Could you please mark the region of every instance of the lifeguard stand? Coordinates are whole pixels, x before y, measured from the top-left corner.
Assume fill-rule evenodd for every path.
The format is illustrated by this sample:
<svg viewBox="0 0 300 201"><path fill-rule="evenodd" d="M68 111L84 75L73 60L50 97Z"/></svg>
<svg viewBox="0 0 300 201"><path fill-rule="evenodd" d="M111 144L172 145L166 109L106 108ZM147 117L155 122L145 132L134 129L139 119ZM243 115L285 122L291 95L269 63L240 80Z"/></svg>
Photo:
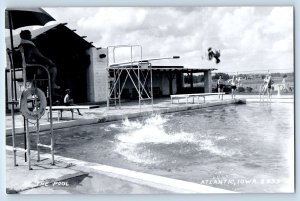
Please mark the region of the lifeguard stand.
<svg viewBox="0 0 300 201"><path fill-rule="evenodd" d="M24 54L24 50L21 45L19 49L22 59L22 68L16 68L13 61L15 50L11 50L7 49L7 52L10 63L10 69L7 71L10 72L11 86L11 100L7 102L11 105L12 127L12 141L14 160L14 166L18 166L16 158L17 151L25 152L25 160L28 164L28 169L31 170L31 157L30 153L31 149L31 134L29 124L32 124L36 126L36 131L37 161L40 161L40 147L47 148L51 150L52 161L51 164L54 165L54 137L53 132L52 109L51 84L50 79L50 74L48 70L45 66L37 64L26 64ZM49 102L50 120L50 131L51 145L40 144L40 128L39 119L44 115L47 102L44 92L41 89L37 88L37 81L44 81L48 81L48 89L49 89L47 94ZM16 135L15 114L14 110L17 105L19 105L22 114L24 118L24 130L26 134L24 140L25 149L20 148L16 147ZM32 80L27 80L26 70L29 68L33 68L40 69L46 72L47 76L47 79L42 79L36 78L35 74ZM23 82L23 90L20 86L21 96L18 100L17 93L16 82ZM18 71L22 72L22 78L16 78L16 72ZM31 83L31 86L28 86L27 82Z"/></svg>

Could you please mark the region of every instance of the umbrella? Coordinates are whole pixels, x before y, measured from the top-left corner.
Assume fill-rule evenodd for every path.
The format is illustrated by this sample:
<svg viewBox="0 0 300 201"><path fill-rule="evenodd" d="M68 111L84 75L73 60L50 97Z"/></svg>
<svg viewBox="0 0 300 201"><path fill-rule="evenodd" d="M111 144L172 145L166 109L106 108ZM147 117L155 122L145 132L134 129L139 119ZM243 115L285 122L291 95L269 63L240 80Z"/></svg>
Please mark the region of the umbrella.
<svg viewBox="0 0 300 201"><path fill-rule="evenodd" d="M34 25L44 25L48 22L51 21L55 21L55 19L51 16L44 10L40 8L7 8L5 11L5 28L9 29L10 30L10 34L11 48L13 54L14 54L13 47L14 47L13 42L13 37L12 30L22 27ZM13 68L13 63L12 66Z"/></svg>
<svg viewBox="0 0 300 201"><path fill-rule="evenodd" d="M44 25L48 22L56 20L51 16L44 10L40 8L7 8L5 11L5 28L9 29L10 31L10 39L12 54L12 58L14 58L14 52L13 35L12 30L22 27L34 25ZM15 100L17 95L16 96L16 84L13 78L12 81L12 92L14 91L15 93L11 93L13 100ZM14 123L14 104L12 104L12 109L13 125ZM11 59L11 68L14 69L13 59L12 61ZM11 72L11 77L14 78L15 76L15 72L14 70L12 74ZM25 148L26 146L26 136L24 140L25 142ZM25 161L26 159L26 154L25 156Z"/></svg>
<svg viewBox="0 0 300 201"><path fill-rule="evenodd" d="M40 8L7 8L5 11L5 28L9 29L10 31L10 39L12 54L12 58L14 58L14 50L13 37L12 30L22 27L34 25L44 25L48 22L51 21L55 21L55 19L51 16L44 10ZM11 64L11 68L15 69L14 68L14 65L12 60ZM15 93L15 98L16 96L16 91ZM15 77L15 73L14 71L14 75ZM14 86L15 88L15 84L14 82Z"/></svg>
<svg viewBox="0 0 300 201"><path fill-rule="evenodd" d="M44 25L48 22L56 20L51 16L44 10L40 8L7 8L5 12L5 28L14 30L18 28L33 25Z"/></svg>

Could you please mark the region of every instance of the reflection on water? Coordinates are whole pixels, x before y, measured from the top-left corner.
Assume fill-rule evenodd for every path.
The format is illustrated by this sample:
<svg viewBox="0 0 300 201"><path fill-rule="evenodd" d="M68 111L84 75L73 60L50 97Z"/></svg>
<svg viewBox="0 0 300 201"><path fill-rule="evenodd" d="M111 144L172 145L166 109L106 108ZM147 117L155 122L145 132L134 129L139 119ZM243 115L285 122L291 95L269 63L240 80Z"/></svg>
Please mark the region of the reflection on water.
<svg viewBox="0 0 300 201"><path fill-rule="evenodd" d="M166 115L156 115L146 118L130 120L126 119L121 122L108 123L85 127L78 127L56 131L56 152L60 155L129 169L159 175L185 180L241 192L281 192L289 190L293 181L292 171L293 167L292 155L293 151L293 131L294 127L293 104L271 104L267 105L255 104L233 105L223 107L215 107ZM48 141L43 136L41 140ZM213 181L207 183L203 181ZM231 180L231 183L225 182Z"/></svg>

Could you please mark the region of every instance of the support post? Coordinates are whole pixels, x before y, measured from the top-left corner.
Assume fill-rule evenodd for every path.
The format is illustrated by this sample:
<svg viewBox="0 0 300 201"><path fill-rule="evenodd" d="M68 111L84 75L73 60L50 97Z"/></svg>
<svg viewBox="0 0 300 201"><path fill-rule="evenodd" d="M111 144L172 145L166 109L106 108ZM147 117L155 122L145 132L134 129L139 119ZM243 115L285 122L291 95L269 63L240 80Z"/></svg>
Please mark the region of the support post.
<svg viewBox="0 0 300 201"><path fill-rule="evenodd" d="M13 74L13 79L11 80L14 94L14 97L12 94L12 97L16 98L17 96L16 87L16 83L15 76L16 78L15 70L14 61L13 63L15 53L14 50L13 38L13 34L12 29L13 29L12 16L11 12L8 12L9 24L10 37L11 49L11 69L14 70L10 72Z"/></svg>
<svg viewBox="0 0 300 201"><path fill-rule="evenodd" d="M15 71L13 63L13 58L12 60L11 55L9 55L10 59L11 67L10 65L10 70L11 88L11 98L12 102L11 107L12 125L12 142L14 150L13 149L14 159L14 166L17 166L16 159L15 141L15 116L14 112L16 97L16 88L14 86L14 81L15 79L14 75L15 75L14 71ZM26 153L25 155L25 160L26 158ZM13 48L13 43L12 46Z"/></svg>
<svg viewBox="0 0 300 201"><path fill-rule="evenodd" d="M150 66L151 70L150 68L150 77L151 81L150 79L151 85L151 98L152 110L153 112L153 87L152 74L152 66Z"/></svg>
<svg viewBox="0 0 300 201"><path fill-rule="evenodd" d="M114 97L115 109L117 106L116 99L117 93L116 95L117 91L116 90L117 82L116 85L114 89L113 88L114 92ZM114 69L114 80L116 80L116 72Z"/></svg>
<svg viewBox="0 0 300 201"><path fill-rule="evenodd" d="M190 73L190 81L191 93L193 92L193 87L194 89L193 84L193 73Z"/></svg>
<svg viewBox="0 0 300 201"><path fill-rule="evenodd" d="M119 84L118 89L118 97L119 105L119 109L121 109L121 72L123 71L118 70L118 73L120 77L119 79L119 83L117 84Z"/></svg>
<svg viewBox="0 0 300 201"><path fill-rule="evenodd" d="M109 68L107 68L107 72L105 73L107 73L107 77L108 79L106 83L106 91L107 105L107 110L109 110L109 101L110 87L110 77Z"/></svg>
<svg viewBox="0 0 300 201"><path fill-rule="evenodd" d="M49 71L44 67L43 67L47 73L48 81L48 86L50 90L49 91L49 104L50 120L50 127L51 143L51 149L52 165L54 165L55 164L54 159L54 139L53 128L53 124L52 107L52 92L51 79Z"/></svg>
<svg viewBox="0 0 300 201"><path fill-rule="evenodd" d="M207 93L211 93L212 91L212 80L211 71L209 70L207 71L205 71L204 74L204 92Z"/></svg>
<svg viewBox="0 0 300 201"><path fill-rule="evenodd" d="M37 143L37 160L39 163L40 159L40 147L39 146L40 142L39 129L40 129L39 126L39 119L37 119L36 128Z"/></svg>
<svg viewBox="0 0 300 201"><path fill-rule="evenodd" d="M26 124L26 134L27 148L26 146L27 157L28 169L31 170L32 170L31 165L30 149L30 137L29 124L28 119L25 119L26 123L25 126Z"/></svg>
<svg viewBox="0 0 300 201"><path fill-rule="evenodd" d="M15 140L15 122L14 115L14 111L13 111L14 109L13 104L14 106L14 102L12 102L11 113L13 119L12 124L13 122L12 129L12 142L13 148L14 162L14 166L17 166L16 157L16 151L15 147L16 149Z"/></svg>
<svg viewBox="0 0 300 201"><path fill-rule="evenodd" d="M175 74L172 73L172 72L168 72L170 73L167 73L167 75L169 82L169 91L170 95L173 95L173 79L175 78Z"/></svg>
<svg viewBox="0 0 300 201"><path fill-rule="evenodd" d="M141 99L142 97L140 87L140 65L138 65L138 88L139 102L139 107L141 113Z"/></svg>

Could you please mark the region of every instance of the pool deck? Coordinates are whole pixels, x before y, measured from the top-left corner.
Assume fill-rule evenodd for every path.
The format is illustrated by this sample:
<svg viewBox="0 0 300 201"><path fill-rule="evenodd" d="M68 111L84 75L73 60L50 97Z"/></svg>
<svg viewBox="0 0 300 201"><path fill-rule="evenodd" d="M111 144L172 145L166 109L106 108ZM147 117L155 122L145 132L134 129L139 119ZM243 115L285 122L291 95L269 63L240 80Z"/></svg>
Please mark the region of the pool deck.
<svg viewBox="0 0 300 201"><path fill-rule="evenodd" d="M41 154L42 161L38 163L35 159L36 152L32 150L32 168L34 169L29 171L24 159L24 154L20 152L17 155L18 166L14 167L12 147L6 146L6 175L7 193L42 194L49 194L90 193L117 194L157 194L180 193L234 193L234 192L189 182L124 169L93 163L78 160L55 155L55 166L51 165L50 160L51 156L45 153ZM259 102L259 96L237 96L236 100L232 100L230 95L225 95L223 100L219 100L217 96L211 96L206 98L206 103L193 103L186 104L183 99L179 103L171 104L169 99L159 99L154 102L153 111L150 104L143 105L141 112L136 102L123 103L121 110L113 107L108 111L104 105L98 108L87 110L82 110L83 116L75 115L73 121L71 117L71 112L64 112L62 120L58 121L53 114L54 118L53 125L55 129L120 120L126 118L131 118L148 115L155 113L159 114L197 109L221 105L233 104L241 100L247 100L247 102ZM265 104L276 102L285 103L293 103L293 96L273 97L271 102L264 101ZM16 130L19 134L23 132L23 118L20 114L16 114ZM76 183L69 186L65 186L70 180L81 180L76 178L88 177L91 173L93 178L83 184ZM50 125L45 114L41 119L41 130L48 130ZM10 136L12 122L9 114L6 118L6 135Z"/></svg>
<svg viewBox="0 0 300 201"><path fill-rule="evenodd" d="M181 180L164 177L105 165L77 160L55 155L55 165L51 165L51 154L41 154L41 161L37 162L34 158L36 158L36 151L32 151L32 170L29 170L22 153L17 153L17 162L18 166L13 166L13 158L12 147L6 146L6 194L72 194L76 193L101 194L159 194L182 193L203 193L207 194L212 193L226 194L235 192L230 191ZM87 181L81 181L87 178Z"/></svg>
<svg viewBox="0 0 300 201"><path fill-rule="evenodd" d="M86 166L80 165L80 161L69 161L72 159L61 158L56 155L55 162L55 166L51 165L50 156L46 154L42 154L41 161L38 162L32 158L33 165L32 166L32 170L29 171L26 162L24 162L24 156L20 153L17 154L17 160L18 166L13 166L13 156L11 147L7 146L6 151L6 194L63 194L80 193L80 191L76 192L76 188L81 187L85 193L94 193L111 194L115 193L122 194L136 194L147 193L151 194L162 193L170 193L170 191L165 190L128 181L119 179L119 178L108 176L102 173L93 172L93 179L89 179L94 183L87 183L81 184L81 181L85 178L90 177L91 171ZM35 151L32 155L36 155Z"/></svg>
<svg viewBox="0 0 300 201"><path fill-rule="evenodd" d="M53 111L53 129L67 128L69 127L100 123L121 120L127 118L134 118L144 116L148 116L154 113L159 114L177 112L221 105L232 104L241 101L237 96L237 100L232 100L230 95L225 95L223 100L221 100L216 96L208 96L205 103L201 102L202 98L199 105L197 102L193 103L191 98L190 101L187 105L184 99L179 100L179 104L176 99L172 105L169 98L160 99L154 100L153 109L150 101L141 106L141 111L137 101L129 102L122 103L121 108L113 106L108 110L106 106L101 104L99 108L89 109L84 109L80 112L84 115L80 117L75 109L74 115L74 119L72 121L72 116L70 111L63 111L63 118L58 121L58 113ZM24 122L23 117L19 112L15 117L16 133L23 133L24 129L23 122ZM47 115L45 114L40 120L40 131L44 131L49 130L50 124L47 120ZM12 119L10 115L6 115L6 135L11 135L12 125ZM33 127L29 125L32 130Z"/></svg>

